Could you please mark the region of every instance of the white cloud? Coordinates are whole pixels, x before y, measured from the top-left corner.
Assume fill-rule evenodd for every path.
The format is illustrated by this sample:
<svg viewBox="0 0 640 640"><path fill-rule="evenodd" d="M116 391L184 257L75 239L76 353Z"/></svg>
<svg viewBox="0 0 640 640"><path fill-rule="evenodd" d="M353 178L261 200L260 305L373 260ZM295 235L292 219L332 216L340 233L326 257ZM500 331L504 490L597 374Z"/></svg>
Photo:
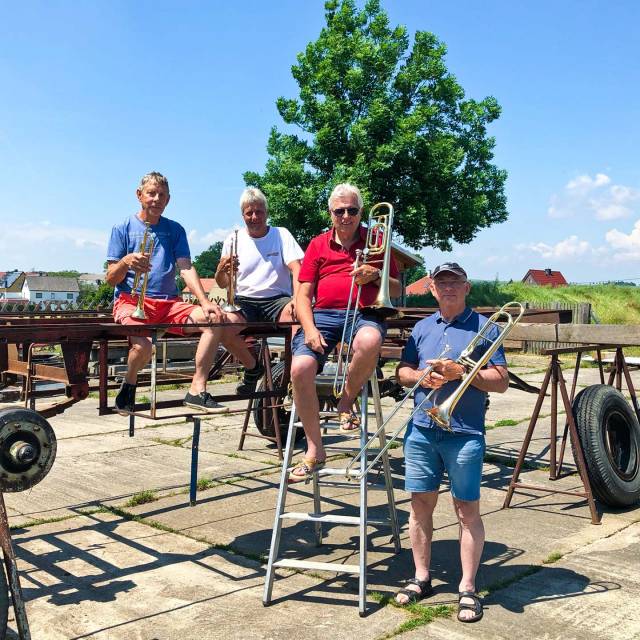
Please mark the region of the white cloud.
<svg viewBox="0 0 640 640"><path fill-rule="evenodd" d="M613 260L617 262L630 261L640 261L640 220L637 220L629 234L625 234L617 229L612 229L605 234L605 239L608 245Z"/></svg>
<svg viewBox="0 0 640 640"><path fill-rule="evenodd" d="M5 225L0 236L0 270L22 269L51 270L73 269L83 272L97 272L101 270L106 258L110 229L91 229L80 226L65 226L45 220L36 223L30 223ZM233 229L217 229L203 234L194 229L187 233L192 256L196 256L215 242L223 240Z"/></svg>
<svg viewBox="0 0 640 640"><path fill-rule="evenodd" d="M49 221L37 224L33 223L5 225L0 236L0 255L2 259L1 269L19 269L28 270L32 268L47 270L76 269L80 271L100 271L105 260L109 232L77 226L65 226L52 224Z"/></svg>
<svg viewBox="0 0 640 640"><path fill-rule="evenodd" d="M228 235L233 232L234 227L224 229L218 228L204 234L201 234L197 229L191 229L187 234L187 236L193 258L203 250L207 249L216 242L225 240Z"/></svg>
<svg viewBox="0 0 640 640"><path fill-rule="evenodd" d="M579 240L577 236L573 235L555 244L551 245L543 242L533 243L526 245L520 245L521 249L525 248L545 258L561 260L568 260L587 255L593 252L589 242L583 240Z"/></svg>
<svg viewBox="0 0 640 640"><path fill-rule="evenodd" d="M566 218L588 214L599 220L609 220L627 217L633 214L635 208L640 202L640 190L628 186L613 184L610 177L599 172L593 178L588 175L581 175L568 182L560 194L553 194L550 199L550 205L548 209L548 215L553 218Z"/></svg>

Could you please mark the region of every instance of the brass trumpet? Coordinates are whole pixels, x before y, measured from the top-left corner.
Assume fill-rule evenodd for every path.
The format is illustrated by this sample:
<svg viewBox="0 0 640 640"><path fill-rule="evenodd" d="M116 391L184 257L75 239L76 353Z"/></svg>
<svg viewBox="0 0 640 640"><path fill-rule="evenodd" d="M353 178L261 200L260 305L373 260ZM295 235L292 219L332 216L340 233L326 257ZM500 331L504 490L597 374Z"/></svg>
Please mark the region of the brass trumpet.
<svg viewBox="0 0 640 640"><path fill-rule="evenodd" d="M228 278L227 293L227 302L222 306L222 310L226 312L236 312L241 311L241 308L235 304L235 299L237 284L237 269L236 262L238 258L238 231L236 228L234 239L231 244L230 263Z"/></svg>
<svg viewBox="0 0 640 640"><path fill-rule="evenodd" d="M149 272L138 272L135 273L132 289L132 294L139 288L137 305L131 316L133 318L145 320L146 316L144 312L144 303L149 277ZM149 259L152 255L155 243L155 238L151 233L150 228L151 224L145 221L145 229L142 240L139 247L138 252L149 256Z"/></svg>
<svg viewBox="0 0 640 640"><path fill-rule="evenodd" d="M369 214L368 229L364 250L356 250L356 258L353 268L355 269L367 263L370 257L383 255L383 265L379 292L373 304L363 309L363 311L371 311L386 318L397 315L397 310L392 305L389 294L389 276L391 253L391 239L394 209L390 203L382 202L372 206ZM362 287L359 284L353 309L351 303L356 277L353 275L350 289L348 302L340 345L337 355L337 363L333 386L334 397L339 398L342 394L346 381L348 369L348 360L352 344ZM347 343L345 340L347 328L351 321L351 328ZM388 213L376 213L381 208L386 208Z"/></svg>
<svg viewBox="0 0 640 640"><path fill-rule="evenodd" d="M427 367L407 394L394 408L375 433L350 461L345 470L346 479L355 478L359 479L368 474L417 413L421 410L425 411L437 425L446 430L451 431L450 421L453 410L464 393L478 373L486 364L506 339L513 328L521 318L525 310L521 303L512 301L504 305L490 317L477 334L457 358L456 363L462 364L466 370L458 387L439 405L424 410L424 404L431 399L436 389L432 389L414 409L409 416L391 435L385 444L364 470L354 475L350 473L351 469L367 452L392 419L419 387L428 374L434 369L434 365ZM489 343L488 349L476 361L470 357L481 342ZM447 345L435 360L441 360L451 348ZM493 339L489 337L489 333L494 327L498 327L498 335ZM516 308L516 316L512 315L507 309ZM504 326L496 324L504 321Z"/></svg>

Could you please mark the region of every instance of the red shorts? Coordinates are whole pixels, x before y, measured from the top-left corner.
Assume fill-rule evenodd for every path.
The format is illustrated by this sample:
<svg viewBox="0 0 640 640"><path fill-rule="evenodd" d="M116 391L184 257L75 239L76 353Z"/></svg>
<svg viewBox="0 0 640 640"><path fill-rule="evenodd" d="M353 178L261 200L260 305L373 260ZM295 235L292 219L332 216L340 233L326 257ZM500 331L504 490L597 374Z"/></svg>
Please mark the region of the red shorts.
<svg viewBox="0 0 640 640"><path fill-rule="evenodd" d="M114 320L118 323L125 325L168 324L177 324L184 325L197 307L178 298L166 300L145 297L143 306L146 320L132 318L131 314L136 310L138 298L126 293L121 293L114 303L113 312ZM184 336L184 330L178 327L167 331Z"/></svg>

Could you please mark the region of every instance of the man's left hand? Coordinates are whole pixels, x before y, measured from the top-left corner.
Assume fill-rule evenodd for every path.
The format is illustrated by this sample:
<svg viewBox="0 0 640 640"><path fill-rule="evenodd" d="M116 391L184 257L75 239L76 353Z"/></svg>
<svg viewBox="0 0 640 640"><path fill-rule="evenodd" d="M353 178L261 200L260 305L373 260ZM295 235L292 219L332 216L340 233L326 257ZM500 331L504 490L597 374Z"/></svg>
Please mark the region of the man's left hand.
<svg viewBox="0 0 640 640"><path fill-rule="evenodd" d="M442 359L440 360L428 360L426 364L432 364L435 371L448 381L458 380L461 379L465 372L464 366L450 359Z"/></svg>
<svg viewBox="0 0 640 640"><path fill-rule="evenodd" d="M351 277L355 276L355 283L360 286L374 282L379 279L379 270L371 265L365 264L351 271L350 275Z"/></svg>
<svg viewBox="0 0 640 640"><path fill-rule="evenodd" d="M216 303L212 301L208 301L202 305L202 309L209 322L223 322L225 318L224 313Z"/></svg>

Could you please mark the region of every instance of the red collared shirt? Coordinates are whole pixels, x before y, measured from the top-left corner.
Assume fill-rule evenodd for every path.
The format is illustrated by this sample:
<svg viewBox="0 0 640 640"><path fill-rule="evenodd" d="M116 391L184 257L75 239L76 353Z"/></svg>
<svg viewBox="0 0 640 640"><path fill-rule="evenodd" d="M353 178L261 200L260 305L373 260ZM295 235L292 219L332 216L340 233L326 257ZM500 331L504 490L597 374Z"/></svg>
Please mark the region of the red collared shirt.
<svg viewBox="0 0 640 640"><path fill-rule="evenodd" d="M348 250L334 240L334 228L312 239L305 253L299 275L299 282L314 283L315 309L346 309L352 278L349 274L353 269L357 249L364 249L366 239L367 229L360 224L360 240L354 243ZM366 307L374 302L379 290L379 282L363 285L360 300L360 307ZM382 256L376 256L369 259L366 264L382 269ZM397 279L399 273L392 255L390 261L390 276ZM357 294L357 287L353 287L352 304Z"/></svg>

